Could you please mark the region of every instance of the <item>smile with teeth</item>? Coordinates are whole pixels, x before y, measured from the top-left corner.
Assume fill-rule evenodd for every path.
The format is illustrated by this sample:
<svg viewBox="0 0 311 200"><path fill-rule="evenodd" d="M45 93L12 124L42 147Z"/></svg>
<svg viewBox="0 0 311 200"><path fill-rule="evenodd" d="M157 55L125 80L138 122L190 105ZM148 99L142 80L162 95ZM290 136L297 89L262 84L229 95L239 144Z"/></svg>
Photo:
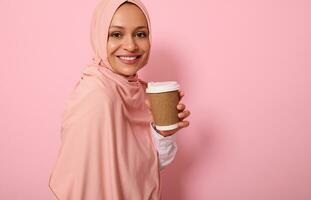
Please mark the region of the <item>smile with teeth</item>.
<svg viewBox="0 0 311 200"><path fill-rule="evenodd" d="M125 60L134 60L140 57L141 56L118 56L120 59Z"/></svg>

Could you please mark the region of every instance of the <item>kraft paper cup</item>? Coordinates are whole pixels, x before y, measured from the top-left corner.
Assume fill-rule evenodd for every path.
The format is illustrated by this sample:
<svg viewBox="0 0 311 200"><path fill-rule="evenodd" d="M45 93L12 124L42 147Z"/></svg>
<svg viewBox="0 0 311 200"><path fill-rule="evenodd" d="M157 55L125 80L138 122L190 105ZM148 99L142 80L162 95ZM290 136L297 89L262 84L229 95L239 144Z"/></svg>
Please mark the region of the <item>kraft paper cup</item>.
<svg viewBox="0 0 311 200"><path fill-rule="evenodd" d="M174 81L170 81L168 82L149 82L147 87L146 92L149 98L151 106L151 110L156 127L159 130L171 130L175 129L179 126L177 125L180 120L178 117L178 113L177 106L180 100L179 93L179 89L180 87L178 83Z"/></svg>

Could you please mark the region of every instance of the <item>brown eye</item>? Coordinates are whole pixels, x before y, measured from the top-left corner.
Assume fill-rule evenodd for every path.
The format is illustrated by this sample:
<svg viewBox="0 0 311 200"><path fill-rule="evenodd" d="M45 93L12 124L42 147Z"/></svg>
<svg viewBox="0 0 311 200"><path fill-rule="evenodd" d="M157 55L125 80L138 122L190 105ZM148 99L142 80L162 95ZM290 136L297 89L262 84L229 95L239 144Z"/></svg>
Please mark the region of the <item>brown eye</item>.
<svg viewBox="0 0 311 200"><path fill-rule="evenodd" d="M147 37L147 33L143 32L138 32L137 31L136 36L140 38L144 38Z"/></svg>
<svg viewBox="0 0 311 200"><path fill-rule="evenodd" d="M112 32L110 35L110 37L117 38L121 38L121 36L122 36L120 32Z"/></svg>

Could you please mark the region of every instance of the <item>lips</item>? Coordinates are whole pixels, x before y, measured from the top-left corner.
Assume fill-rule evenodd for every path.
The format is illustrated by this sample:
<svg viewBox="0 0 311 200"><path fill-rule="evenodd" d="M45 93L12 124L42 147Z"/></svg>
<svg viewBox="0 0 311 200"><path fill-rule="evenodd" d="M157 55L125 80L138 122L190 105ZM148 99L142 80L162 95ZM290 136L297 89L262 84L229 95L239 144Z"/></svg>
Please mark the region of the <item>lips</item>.
<svg viewBox="0 0 311 200"><path fill-rule="evenodd" d="M117 56L120 61L125 64L136 64L139 60L141 56L141 55L136 54L133 54L129 55L121 55Z"/></svg>

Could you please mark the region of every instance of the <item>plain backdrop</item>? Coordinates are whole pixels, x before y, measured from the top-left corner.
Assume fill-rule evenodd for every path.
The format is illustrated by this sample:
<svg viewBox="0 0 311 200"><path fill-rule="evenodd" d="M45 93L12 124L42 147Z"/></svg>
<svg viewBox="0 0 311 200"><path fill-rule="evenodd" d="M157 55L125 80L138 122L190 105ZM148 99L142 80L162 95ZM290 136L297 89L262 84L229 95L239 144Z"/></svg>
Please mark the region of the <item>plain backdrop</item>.
<svg viewBox="0 0 311 200"><path fill-rule="evenodd" d="M143 0L151 16L153 43L150 61L140 73L140 77L148 81L178 80L186 94L183 101L192 113L190 118L191 126L178 133L178 153L173 163L161 172L164 200L311 200L311 104L311 0L194 0L190 1L176 0ZM0 155L0 200L53 200L52 194L48 191L48 179L57 155L60 143L60 119L65 100L80 77L81 71L91 60L91 51L89 33L91 14L96 4L96 0L86 1L0 0Z"/></svg>

